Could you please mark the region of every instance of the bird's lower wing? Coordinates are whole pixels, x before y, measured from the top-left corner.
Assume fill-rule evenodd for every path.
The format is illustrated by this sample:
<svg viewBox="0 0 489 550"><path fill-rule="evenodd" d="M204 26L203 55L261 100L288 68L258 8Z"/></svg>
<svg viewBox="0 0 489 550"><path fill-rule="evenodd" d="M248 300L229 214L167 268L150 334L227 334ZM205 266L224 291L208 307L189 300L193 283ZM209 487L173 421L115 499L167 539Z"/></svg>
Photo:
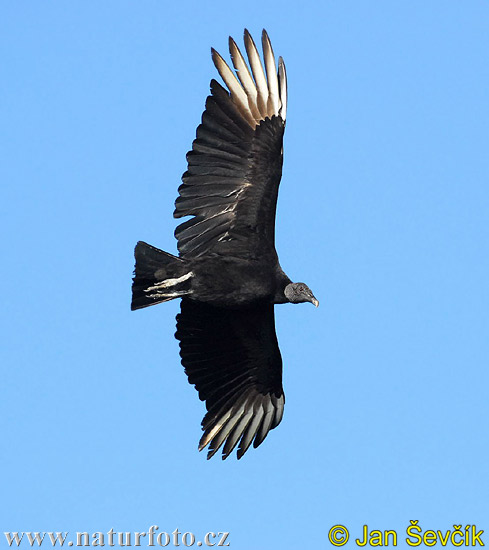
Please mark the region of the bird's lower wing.
<svg viewBox="0 0 489 550"><path fill-rule="evenodd" d="M282 386L282 362L275 331L274 316L274 305L268 304L234 310L214 307L183 298L180 313L177 317L177 329L176 336L180 341L182 363L190 383L195 385L201 399L205 401L208 412L201 423L204 433L199 445L200 450L209 445L208 458L212 457L224 443L223 459L228 457L239 442L237 455L240 459L252 443L256 447L262 443L270 430L278 426L283 416L284 398Z"/></svg>

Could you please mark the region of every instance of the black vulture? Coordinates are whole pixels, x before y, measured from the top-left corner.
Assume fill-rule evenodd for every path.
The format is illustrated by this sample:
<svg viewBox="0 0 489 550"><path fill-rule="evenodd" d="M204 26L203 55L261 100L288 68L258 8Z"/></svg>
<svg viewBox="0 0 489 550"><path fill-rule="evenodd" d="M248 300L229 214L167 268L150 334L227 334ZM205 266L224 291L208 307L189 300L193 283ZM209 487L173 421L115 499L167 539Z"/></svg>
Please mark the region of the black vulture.
<svg viewBox="0 0 489 550"><path fill-rule="evenodd" d="M135 310L181 297L181 312L177 316L176 338L180 341L181 360L190 384L194 384L208 411L201 424L204 432L199 444L199 451L209 445L208 458L212 457L224 443L222 459L228 457L238 443L237 459L242 457L252 442L255 448L262 443L270 430L278 426L282 418L285 400L282 385L282 361L275 330L274 304L310 302L318 307L318 302L306 284L292 282L280 266L274 243L276 204L283 163L283 138L286 117L287 87L285 66L282 57L278 61L278 71L269 37L264 29L262 35L264 71L256 45L246 29L244 39L250 69L234 40L229 37L229 48L236 75L213 48L212 59L227 88L212 80L202 119L187 157L188 169L183 175L174 213L175 218L192 216L176 228L179 258L142 242L138 242L135 249L135 269L131 309Z"/></svg>

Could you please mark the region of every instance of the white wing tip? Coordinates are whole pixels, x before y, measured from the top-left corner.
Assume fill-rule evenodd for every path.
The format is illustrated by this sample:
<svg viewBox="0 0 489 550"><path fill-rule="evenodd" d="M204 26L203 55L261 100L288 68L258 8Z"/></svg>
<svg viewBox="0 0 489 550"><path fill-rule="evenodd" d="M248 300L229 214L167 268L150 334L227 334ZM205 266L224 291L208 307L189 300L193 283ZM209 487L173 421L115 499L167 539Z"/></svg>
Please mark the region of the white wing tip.
<svg viewBox="0 0 489 550"><path fill-rule="evenodd" d="M231 95L232 100L237 106L249 124L254 128L267 117L278 116L285 122L286 114L287 90L285 66L282 57L278 61L278 71L270 39L266 30L262 29L262 56L265 67L264 71L261 59L250 32L245 27L244 32L244 41L248 58L248 65L233 38L229 36L229 49L236 75L229 67L222 57L215 49L211 48L212 58Z"/></svg>
<svg viewBox="0 0 489 550"><path fill-rule="evenodd" d="M209 459L216 454L223 444L222 459L226 459L238 444L237 459L241 458L252 444L256 448L261 444L271 430L279 424L282 418L284 405L284 399L283 395L278 398L271 394L261 395L252 389L240 399L242 399L239 405L230 406L212 422L207 426L199 444L199 452L209 445L207 457Z"/></svg>

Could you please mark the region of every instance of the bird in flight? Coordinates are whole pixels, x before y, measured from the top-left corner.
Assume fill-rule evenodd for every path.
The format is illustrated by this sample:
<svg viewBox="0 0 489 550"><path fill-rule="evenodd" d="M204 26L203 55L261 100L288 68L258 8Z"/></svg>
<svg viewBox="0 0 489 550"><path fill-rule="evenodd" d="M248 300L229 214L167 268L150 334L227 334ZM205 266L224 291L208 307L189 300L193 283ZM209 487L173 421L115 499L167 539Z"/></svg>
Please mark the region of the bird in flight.
<svg viewBox="0 0 489 550"><path fill-rule="evenodd" d="M187 155L188 169L183 175L175 205L174 218L191 217L176 228L179 256L172 255L141 241L136 246L131 310L135 310L181 297L181 311L177 316L176 338L180 341L180 357L190 384L195 385L201 400L205 401L207 412L202 421L203 434L198 450L208 447L207 458L211 458L223 445L222 458L227 458L238 444L237 457L241 458L251 445L258 447L270 431L278 426L282 419L285 399L282 384L282 361L275 330L274 304L310 302L318 307L318 301L305 283L291 281L281 268L275 247L275 222L277 195L282 172L284 134L287 103L287 84L285 66L281 56L277 65L267 31L262 32L263 66L256 46L249 32L245 29L244 40L248 63L233 39L229 37L229 48L235 73L213 48L212 59L227 88L212 79L203 115L190 151Z"/></svg>

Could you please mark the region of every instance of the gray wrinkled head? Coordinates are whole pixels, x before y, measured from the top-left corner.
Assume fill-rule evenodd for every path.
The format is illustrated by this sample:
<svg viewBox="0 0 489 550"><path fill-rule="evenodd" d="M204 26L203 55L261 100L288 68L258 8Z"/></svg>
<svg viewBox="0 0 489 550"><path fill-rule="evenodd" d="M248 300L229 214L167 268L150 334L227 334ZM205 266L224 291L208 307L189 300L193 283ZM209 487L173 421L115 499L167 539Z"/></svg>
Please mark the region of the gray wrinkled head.
<svg viewBox="0 0 489 550"><path fill-rule="evenodd" d="M291 283L286 286L284 293L287 299L291 303L298 303L309 302L318 307L319 303L308 286L305 283L300 282L296 283Z"/></svg>

